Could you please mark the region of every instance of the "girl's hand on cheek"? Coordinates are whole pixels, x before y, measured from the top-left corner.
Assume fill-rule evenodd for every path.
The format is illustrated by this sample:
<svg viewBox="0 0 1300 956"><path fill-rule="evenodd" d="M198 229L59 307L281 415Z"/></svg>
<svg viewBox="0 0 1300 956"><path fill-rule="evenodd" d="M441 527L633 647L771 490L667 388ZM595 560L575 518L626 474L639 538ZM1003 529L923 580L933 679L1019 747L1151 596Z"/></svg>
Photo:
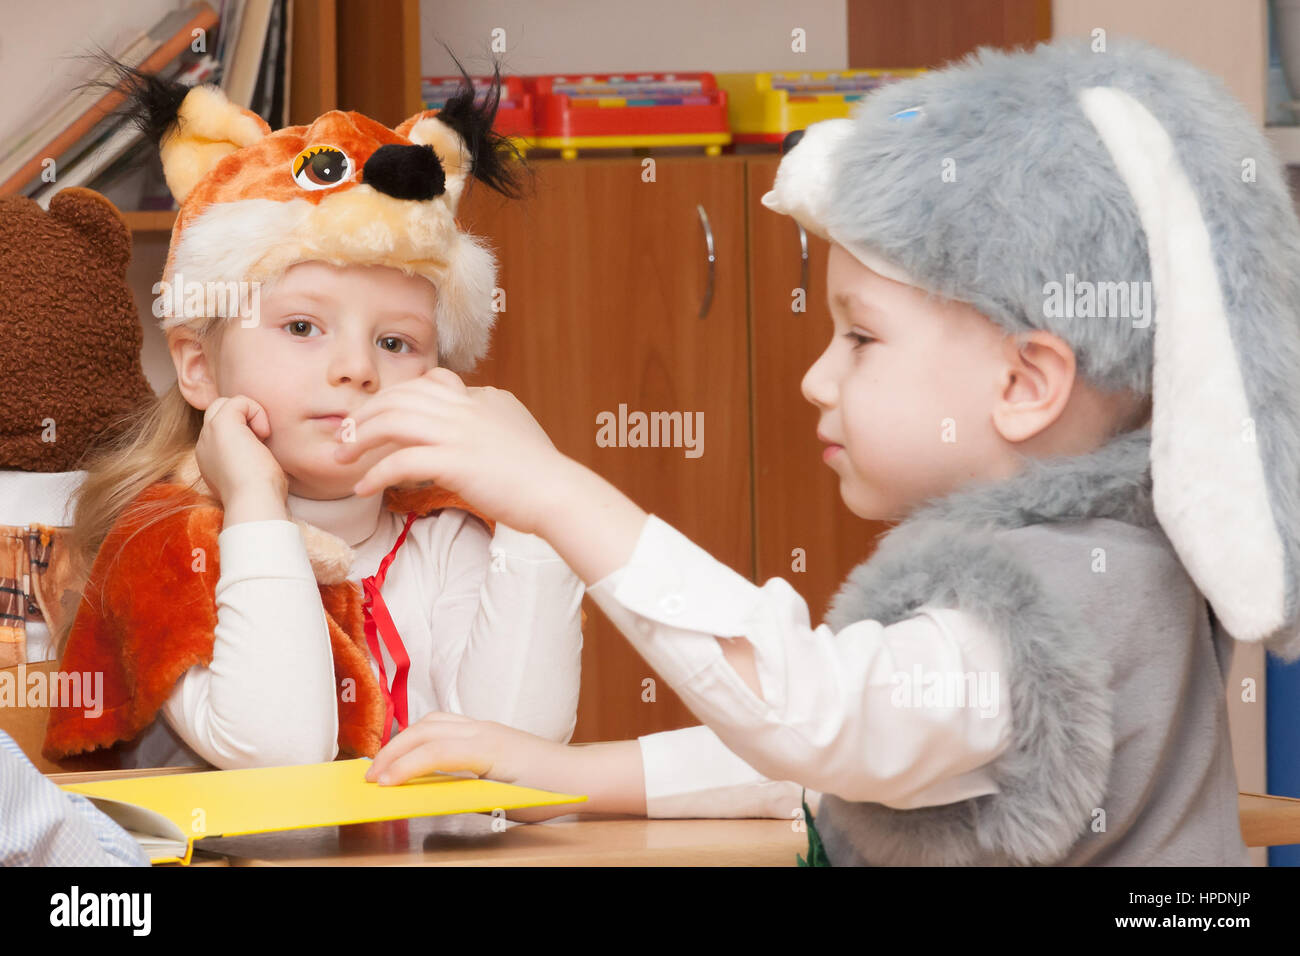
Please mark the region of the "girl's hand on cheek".
<svg viewBox="0 0 1300 956"><path fill-rule="evenodd" d="M451 370L437 368L416 379L387 388L373 396L355 413L351 430L345 420L341 432L343 441L334 456L340 464L354 461L372 447L388 443L398 447L374 465L355 487L356 494L369 495L392 485L429 480L457 493L484 513L520 531L535 533L551 477L565 461L538 423L511 392L490 387L470 388Z"/></svg>
<svg viewBox="0 0 1300 956"><path fill-rule="evenodd" d="M259 403L243 395L218 397L205 409L204 422L195 449L196 460L203 479L226 506L240 494L270 492L283 500L287 491L287 479L281 467L265 443L270 437L271 431L268 414Z"/></svg>

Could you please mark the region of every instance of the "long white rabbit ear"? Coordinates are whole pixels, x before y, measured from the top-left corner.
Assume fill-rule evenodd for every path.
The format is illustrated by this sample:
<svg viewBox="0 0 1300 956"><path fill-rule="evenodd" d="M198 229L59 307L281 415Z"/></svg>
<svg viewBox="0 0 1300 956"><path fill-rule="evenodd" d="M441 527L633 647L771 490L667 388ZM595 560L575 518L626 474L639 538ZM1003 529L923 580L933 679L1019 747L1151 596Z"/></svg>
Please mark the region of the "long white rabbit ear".
<svg viewBox="0 0 1300 956"><path fill-rule="evenodd" d="M1081 108L1097 130L1134 201L1145 233L1154 289L1151 467L1154 511L1176 552L1226 630L1239 640L1264 640L1283 657L1300 656L1300 640L1295 636L1300 475L1300 414L1296 400L1300 362L1299 302L1287 290L1297 268L1294 211L1260 212L1270 196L1261 184L1243 180L1240 167L1188 154L1181 158L1167 130L1140 101L1119 88L1095 85L1080 92ZM1260 253L1240 225L1251 224L1272 248ZM1204 209L1184 161L1212 167L1192 168L1208 204ZM1256 158L1261 165L1272 162L1265 148Z"/></svg>

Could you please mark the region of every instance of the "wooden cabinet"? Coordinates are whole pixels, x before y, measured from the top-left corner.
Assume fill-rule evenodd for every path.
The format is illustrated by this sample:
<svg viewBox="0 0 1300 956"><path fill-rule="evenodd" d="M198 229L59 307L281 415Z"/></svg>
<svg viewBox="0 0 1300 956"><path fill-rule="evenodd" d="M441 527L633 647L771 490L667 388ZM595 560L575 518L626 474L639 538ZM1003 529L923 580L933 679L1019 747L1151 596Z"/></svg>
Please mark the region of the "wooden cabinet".
<svg viewBox="0 0 1300 956"><path fill-rule="evenodd" d="M774 178L778 156L657 157L651 182L641 158L536 160L533 196L513 202L479 186L463 199L459 216L464 227L490 241L498 256L504 302L489 355L469 381L511 389L531 409L560 450L589 466L742 575L760 582L774 576L786 577L807 600L815 623L847 570L867 556L881 527L854 518L839 500L837 476L821 461L816 409L801 396L799 382L831 334L825 303L826 243L810 237L807 311L792 312L792 290L802 282L800 237L793 221L764 209L759 200ZM698 722L589 599L579 718L574 740L623 739ZM618 420L636 413L680 413L702 423L698 452L682 447L603 447L597 439L602 412ZM700 317L709 284L708 237L700 209L707 218L714 256L711 303ZM804 571L792 566L794 549L802 549ZM654 679L653 702L643 681Z"/></svg>
<svg viewBox="0 0 1300 956"><path fill-rule="evenodd" d="M480 187L464 198L459 216L465 228L490 240L500 259L499 283L506 296L489 355L469 381L509 388L529 407L560 450L590 467L744 576L753 575L749 345L746 303L745 165L730 158L657 158L649 183L639 159L539 160L531 164L537 174L534 197L514 203ZM697 722L589 599L577 741L625 738ZM680 447L603 447L597 443L599 414L621 415L636 413L680 413L703 425L694 454L679 432ZM705 316L699 315L709 282L708 241L697 206L707 215L715 255L712 300ZM654 679L653 702L643 681Z"/></svg>
<svg viewBox="0 0 1300 956"><path fill-rule="evenodd" d="M870 555L876 539L889 525L856 518L840 500L838 475L820 459L824 447L815 436L820 412L801 395L803 375L830 342L831 328L826 292L827 241L806 234L807 268L803 268L803 244L798 226L791 218L773 213L761 204L761 196L771 188L780 157L760 156L747 161L748 246L753 397L756 582L783 576L807 600L812 623L820 623L828 602L850 569ZM795 290L807 282L802 312L794 311Z"/></svg>

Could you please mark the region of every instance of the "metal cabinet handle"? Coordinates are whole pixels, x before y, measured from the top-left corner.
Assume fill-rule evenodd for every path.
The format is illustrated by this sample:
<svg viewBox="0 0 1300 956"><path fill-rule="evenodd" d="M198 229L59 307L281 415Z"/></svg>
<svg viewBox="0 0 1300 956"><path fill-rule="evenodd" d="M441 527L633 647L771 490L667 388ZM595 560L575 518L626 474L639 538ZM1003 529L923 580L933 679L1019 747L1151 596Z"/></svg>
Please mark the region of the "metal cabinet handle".
<svg viewBox="0 0 1300 956"><path fill-rule="evenodd" d="M796 222L799 234L801 254L801 273L800 288L804 291L805 301L808 294L809 270L809 253L807 233L802 225Z"/></svg>
<svg viewBox="0 0 1300 956"><path fill-rule="evenodd" d="M701 204L697 204L697 211L705 236L708 266L708 277L705 291L699 312L699 318L705 318L711 306L713 295L715 276L715 264L716 260L713 234L707 213Z"/></svg>

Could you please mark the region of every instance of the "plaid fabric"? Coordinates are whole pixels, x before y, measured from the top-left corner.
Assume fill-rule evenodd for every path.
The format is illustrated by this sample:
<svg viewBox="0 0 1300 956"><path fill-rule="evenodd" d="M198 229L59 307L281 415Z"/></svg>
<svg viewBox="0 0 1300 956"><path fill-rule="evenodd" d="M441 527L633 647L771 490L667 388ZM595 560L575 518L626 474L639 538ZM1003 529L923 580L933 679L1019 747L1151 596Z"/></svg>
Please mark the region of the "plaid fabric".
<svg viewBox="0 0 1300 956"><path fill-rule="evenodd" d="M66 594L70 568L65 540L66 529L37 524L29 526L0 526L0 668L26 663L26 626L29 621L44 621L53 633L63 621L67 613L75 608L72 594Z"/></svg>
<svg viewBox="0 0 1300 956"><path fill-rule="evenodd" d="M8 734L0 730L0 866L147 866L150 862L134 839L81 795L63 791L35 768Z"/></svg>

